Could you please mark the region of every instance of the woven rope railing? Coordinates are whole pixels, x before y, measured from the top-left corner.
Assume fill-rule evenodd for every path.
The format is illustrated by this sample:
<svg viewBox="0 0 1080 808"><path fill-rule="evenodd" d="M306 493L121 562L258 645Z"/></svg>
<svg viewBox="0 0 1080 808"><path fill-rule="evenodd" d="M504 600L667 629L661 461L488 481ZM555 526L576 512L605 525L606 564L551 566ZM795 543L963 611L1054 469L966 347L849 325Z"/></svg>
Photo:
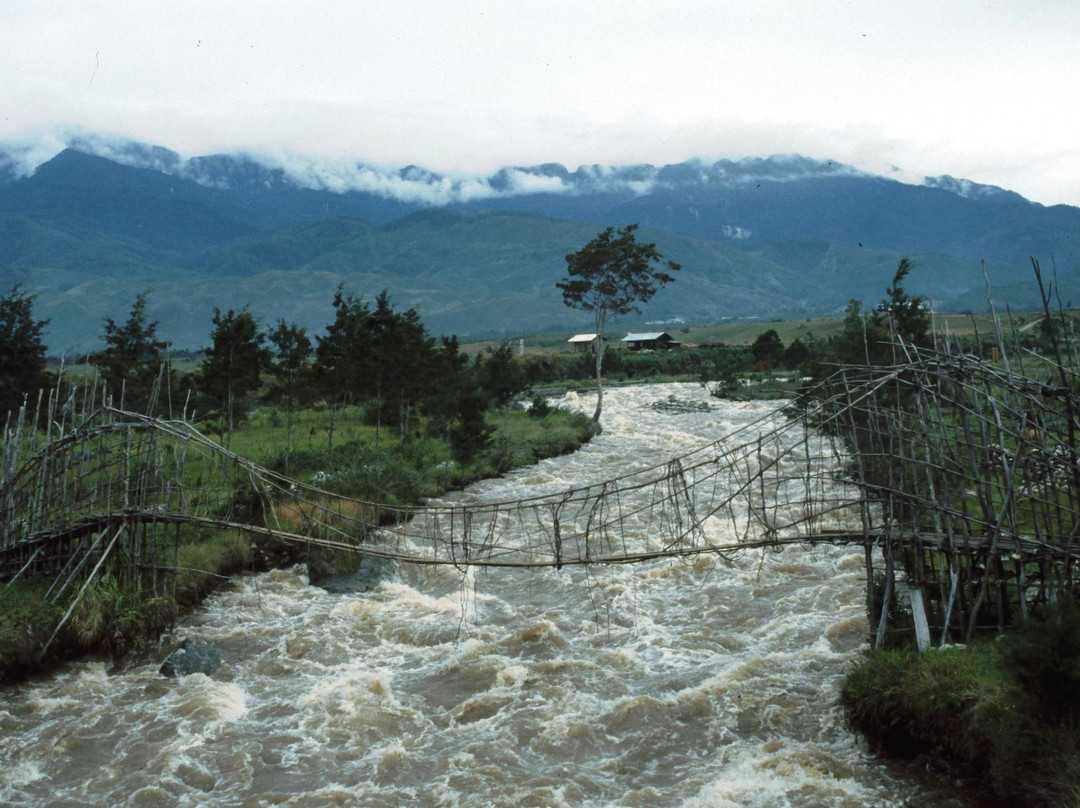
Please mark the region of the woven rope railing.
<svg viewBox="0 0 1080 808"><path fill-rule="evenodd" d="M66 582L87 571L106 548L134 569L169 565L183 524L237 528L287 541L319 544L412 563L500 567L562 567L570 565L635 563L651 559L711 553L726 556L753 548L849 542L881 547L890 581L894 565L902 563L913 585L938 587L941 602L955 603L971 620L1010 585L1045 597L1072 584L1080 527L1080 470L1076 450L1080 405L1071 376L1037 364L1036 356L1004 367L962 355L909 350L902 365L843 368L793 404L674 459L564 491L502 502L435 501L421 507L398 507L341 496L268 470L230 452L186 422L160 420L103 406L79 418L52 401L46 432L28 430L21 420L6 431L0 482L0 580L26 571L50 572Z"/></svg>

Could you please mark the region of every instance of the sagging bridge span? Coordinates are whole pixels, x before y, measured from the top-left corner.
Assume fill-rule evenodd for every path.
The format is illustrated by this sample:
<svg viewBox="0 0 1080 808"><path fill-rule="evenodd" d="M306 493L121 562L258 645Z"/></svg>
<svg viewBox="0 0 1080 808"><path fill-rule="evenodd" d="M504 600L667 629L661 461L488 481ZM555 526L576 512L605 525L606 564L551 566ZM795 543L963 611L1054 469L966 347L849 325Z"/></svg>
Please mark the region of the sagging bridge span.
<svg viewBox="0 0 1080 808"><path fill-rule="evenodd" d="M56 599L109 570L138 586L169 586L186 525L238 530L283 541L316 545L409 563L496 567L553 567L622 564L708 553L726 557L755 550L853 543L865 547L868 601L881 614L876 638L881 643L898 570L904 570L917 625L927 608L943 639L968 636L987 621L1002 625L1013 614L1072 585L1080 520L1080 473L1076 453L1077 401L1071 390L964 356L926 354L891 368L846 368L786 411L661 464L555 494L504 502L456 503L448 499L420 507L394 506L345 497L266 469L229 451L187 422L154 418L54 394L35 419L24 412L6 429L0 477L0 582L31 575L54 577L48 596Z"/></svg>

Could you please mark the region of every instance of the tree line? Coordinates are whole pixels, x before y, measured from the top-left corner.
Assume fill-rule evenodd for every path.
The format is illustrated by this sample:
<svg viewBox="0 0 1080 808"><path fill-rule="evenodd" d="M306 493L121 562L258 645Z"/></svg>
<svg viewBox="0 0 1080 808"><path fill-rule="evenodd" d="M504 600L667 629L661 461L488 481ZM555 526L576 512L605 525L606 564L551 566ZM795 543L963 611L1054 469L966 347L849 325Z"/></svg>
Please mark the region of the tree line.
<svg viewBox="0 0 1080 808"><path fill-rule="evenodd" d="M173 366L168 342L159 336L158 323L148 317L146 292L137 295L126 320L105 319L101 336L104 348L79 359L93 366L115 407L158 415L183 414L210 422L228 444L236 425L258 401L278 406L286 413L289 446L296 411L318 405L329 411L328 447L332 452L336 426L345 408L361 406L365 418L376 426L376 442L388 430L401 444L411 434L419 412L424 414L426 428L446 438L456 457L465 461L486 444L491 432L483 417L488 408L507 405L527 384L509 345L488 349L471 358L462 351L456 337L431 337L415 308L399 310L385 290L370 302L340 287L332 300L333 317L323 333L312 338L305 327L282 319L266 330L249 309L213 309L212 326L197 369L183 373ZM33 298L17 285L0 302L0 352L5 358L0 376L0 412L16 411L58 380L49 369L43 337L48 321L33 316Z"/></svg>
<svg viewBox="0 0 1080 808"><path fill-rule="evenodd" d="M536 355L518 359L508 344L489 350L470 360L454 337L432 338L415 308L398 309L385 290L370 302L340 287L332 300L333 317L323 333L312 338L305 327L283 320L264 330L249 309L214 309L208 341L195 372L179 373L171 365L169 346L147 314L147 292L137 295L125 322L106 317L101 336L104 348L84 358L96 368L117 406L161 415L178 409L216 418L226 439L257 398L282 407L290 427L296 410L321 403L330 413L328 440L332 448L336 419L347 406L364 405L380 436L383 428L396 430L399 441L407 435L419 410L466 453L471 442L482 441L483 412L492 405L505 405L526 386L589 378L599 365L593 355ZM642 378L658 375L696 375L704 382L720 382L719 391L746 372L783 368L814 377L833 365L890 362L896 334L909 344L924 345L928 341L929 316L921 298L909 296L902 286L913 265L903 258L882 302L868 313L857 300L849 300L841 334L826 340L796 339L786 346L773 328L765 331L749 346L708 345L669 353L632 355L610 350L604 352L605 373L612 378ZM26 399L52 383L42 336L48 321L34 318L32 297L16 286L0 302L0 355L6 357L0 374L0 413L18 409Z"/></svg>
<svg viewBox="0 0 1080 808"><path fill-rule="evenodd" d="M126 321L105 320L101 336L105 348L85 358L96 369L119 407L162 415L181 412L213 420L228 442L236 424L257 400L276 405L285 413L290 437L296 411L318 405L329 413L328 446L332 450L339 417L350 407L361 406L381 441L384 431L405 442L422 412L426 429L448 439L458 457L467 458L488 440L484 414L492 406L504 406L527 387L588 379L599 371L595 354L545 354L517 357L508 343L471 357L463 353L456 337L430 336L415 308L399 310L385 290L370 302L340 287L332 300L333 315L323 334L312 337L305 327L281 320L266 330L248 309L214 309L208 343L199 353L198 369L183 374L172 367L170 345L158 335L158 324L147 317L147 293L137 295ZM926 300L909 294L903 286L914 265L904 257L880 303L867 311L860 300L849 299L840 333L827 339L797 338L786 346L773 328L762 332L751 345L708 344L671 352L629 353L606 349L602 358L605 376L617 380L679 375L696 377L720 395L736 394L740 377L752 372L785 369L816 380L842 364L892 364L899 343L923 347L933 342ZM26 399L52 384L42 337L47 321L34 318L32 297L16 286L0 302L0 413L18 409ZM566 260L571 268L595 258L597 275L583 286L581 269L561 285L568 306L590 310L600 306L622 314L672 278L638 266L637 275L654 273L654 287L625 293L622 300L579 301L567 292L600 287L626 261L627 249L614 249L614 242L632 244L633 228L605 232ZM650 243L640 262L659 261ZM1044 329L1030 333L1031 340L1039 340Z"/></svg>

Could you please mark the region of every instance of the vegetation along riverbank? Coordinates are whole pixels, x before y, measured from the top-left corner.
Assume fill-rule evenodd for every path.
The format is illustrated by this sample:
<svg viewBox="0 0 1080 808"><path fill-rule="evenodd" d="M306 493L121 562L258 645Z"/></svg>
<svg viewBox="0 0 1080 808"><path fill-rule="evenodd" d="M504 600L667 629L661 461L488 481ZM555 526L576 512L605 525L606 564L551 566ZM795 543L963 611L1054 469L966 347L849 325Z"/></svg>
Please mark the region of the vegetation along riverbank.
<svg viewBox="0 0 1080 808"><path fill-rule="evenodd" d="M770 327L743 344L698 343L664 351L613 351L604 359L605 379L615 384L675 378L698 380L722 397L798 396L794 407L827 430L841 423L848 438L849 476L881 515L881 532L867 546L868 604L874 649L852 675L843 695L850 723L884 754L926 756L958 773L977 777L986 792L1035 805L1060 804L1077 789L1076 717L1071 707L1049 714L1042 701L1069 688L1076 670L1053 668L1077 643L1066 604L1076 590L1068 538L1075 529L1080 489L1075 436L1077 355L1071 313L1046 309L1033 328L973 327L971 335L935 332L922 302L905 295L903 263L880 306L867 313L853 300L844 319L824 338ZM578 446L589 435L588 420L555 410L537 395L527 411L513 406L529 388L585 386L596 369L595 355L558 350L522 354L512 341L482 347L470 355L451 338L437 341L427 335L415 312L398 312L385 294L371 305L340 291L334 301L335 319L313 346L302 329L283 323L267 335L248 311L219 313L202 361L184 369L168 360L138 299L127 324L106 323L105 350L52 380L41 404L27 403L15 422L29 451L42 446L72 400L105 400L104 388L127 409L196 422L230 451L300 481L370 502L405 504ZM17 677L86 650L119 656L155 635L229 573L306 560L315 579L347 569L357 559L324 550L300 550L235 533L185 527L167 587L132 591L106 566L79 585L52 590L58 579L17 578L0 593L6 676ZM927 645L929 636L947 649L919 654L902 650L905 644ZM875 394L854 402L844 397L856 385ZM1040 636L1044 652L1018 651ZM986 643L982 638L999 632L1008 640Z"/></svg>
<svg viewBox="0 0 1080 808"><path fill-rule="evenodd" d="M360 559L350 554L280 542L232 531L183 526L168 584L157 589L131 588L119 573L104 572L82 592L76 585L57 595L53 577L21 578L0 587L0 681L14 681L87 653L119 658L148 644L230 576L300 562L307 562L312 581L354 570ZM250 413L232 436L234 448L241 448L249 459L282 472L287 465L291 476L333 492L374 502L418 505L424 498L548 457L572 451L589 439L588 418L553 407L542 415L509 408L484 414L486 441L468 461L455 460L444 439L431 438L377 445L376 428L365 422L361 408L350 408L336 415L337 446L327 450L326 429L328 413L315 410L295 413L292 429L303 434L286 453L284 417L277 409L261 408Z"/></svg>
<svg viewBox="0 0 1080 808"><path fill-rule="evenodd" d="M1080 804L1080 608L1066 600L1037 609L1023 625L994 641L982 640L966 646L950 646L922 653L904 649L871 652L848 676L842 687L841 700L849 726L864 735L872 749L886 756L913 760L934 772L963 777L1004 806L1075 806Z"/></svg>
<svg viewBox="0 0 1080 808"><path fill-rule="evenodd" d="M995 325L992 350L980 356L891 314L874 326L887 329L862 367L848 366L832 382L801 401L827 429L831 413L842 412L851 458L849 474L866 493L869 508L879 508L880 531L875 543L883 563L867 586L872 648L848 676L840 697L848 722L878 753L912 760L953 777L963 777L988 798L1007 806L1080 806L1080 611L1075 605L1080 584L1075 572L1075 537L1080 518L1080 463L1077 438L1080 409L1080 361L1071 314L1051 308L1052 290L1043 287L1037 263L1033 265L1045 303L1037 343L1021 344L1021 330ZM873 380L874 395L852 407L849 391L854 380Z"/></svg>
<svg viewBox="0 0 1080 808"><path fill-rule="evenodd" d="M16 290L3 300L4 315L11 323L23 374L3 391L13 409L7 420L0 482L16 483L22 464L79 426L80 419L104 405L194 424L232 454L318 488L373 503L413 504L470 482L573 450L589 438L588 419L534 399L532 407L511 406L528 385L509 345L467 356L452 338L437 341L428 335L414 310L399 312L385 294L371 304L342 291L334 298L335 319L313 343L303 329L283 323L267 334L249 311L215 312L215 327L200 364L185 370L176 366L145 313L145 298L139 295L126 323L105 322L104 350L51 375L39 339L44 322L33 319L31 298ZM100 562L36 578L17 570L0 588L0 680L12 681L86 652L118 657L149 642L212 589L234 573L305 561L314 580L353 568L359 560L344 553L304 548L223 530L179 524L170 540L176 557L148 572L136 559L100 558ZM79 459L87 467L74 485L95 485L106 464ZM42 500L54 496L51 472L37 483ZM5 540L17 541L25 526L5 525ZM38 395L31 386L44 382L47 387ZM83 558L99 553L96 543Z"/></svg>

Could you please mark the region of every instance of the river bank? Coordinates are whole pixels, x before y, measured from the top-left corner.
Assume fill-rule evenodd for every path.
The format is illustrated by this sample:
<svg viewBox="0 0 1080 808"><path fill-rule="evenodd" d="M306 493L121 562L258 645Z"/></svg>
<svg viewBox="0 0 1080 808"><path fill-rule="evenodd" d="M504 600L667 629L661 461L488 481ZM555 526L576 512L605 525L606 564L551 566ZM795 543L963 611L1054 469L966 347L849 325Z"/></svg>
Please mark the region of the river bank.
<svg viewBox="0 0 1080 808"><path fill-rule="evenodd" d="M971 808L963 796L874 757L846 727L836 702L841 681L866 645L865 582L861 551L847 547L821 547L644 562L627 566L521 570L466 570L404 564L372 591L333 593L311 585L302 566L242 577L212 595L162 640L162 648L192 635L221 647L224 665L212 678L196 674L171 683L157 675L158 656L133 657L115 670L88 659L4 692L0 724L9 742L0 750L0 802L21 807L53 802L215 805L275 804L632 806L679 805L695 808L901 808ZM696 384L625 388L606 395L604 432L577 452L480 482L445 498L456 504L495 503L562 492L654 466L738 430L767 430L784 418L771 404L715 402ZM627 513L646 513L649 491L620 502ZM695 506L705 514L713 489L699 486ZM589 414L596 402L583 395L567 405ZM665 406L673 397L700 405L675 409ZM709 530L725 530L726 517L708 522Z"/></svg>
<svg viewBox="0 0 1080 808"><path fill-rule="evenodd" d="M234 575L259 573L300 563L308 564L313 580L347 572L359 562L356 556L223 531L185 527L171 586L148 592L134 592L106 573L75 601L77 588L55 603L45 597L53 580L17 580L9 585L0 585L0 684L16 682L49 671L66 662L88 655L113 661L146 647ZM440 471L441 456L408 458L409 465L434 471L422 479L414 473L402 473L414 484L391 491L396 500L418 504L424 497L437 496L517 467L575 451L591 438L588 419L582 414L553 409L545 418L529 418L524 412L502 412L492 419L493 434L489 449L472 463L447 465ZM292 457L292 474L329 474L328 470L349 462L350 445L340 446L334 458L313 452ZM383 451L383 458L392 458L392 451Z"/></svg>
<svg viewBox="0 0 1080 808"><path fill-rule="evenodd" d="M1053 808L1080 805L1080 609L1072 603L1057 603L1040 610L1021 626L992 641L984 640L965 646L949 646L924 652L901 650L870 652L846 677L839 693L847 724L866 738L871 748L886 757L918 761L945 777L963 777L996 805Z"/></svg>

